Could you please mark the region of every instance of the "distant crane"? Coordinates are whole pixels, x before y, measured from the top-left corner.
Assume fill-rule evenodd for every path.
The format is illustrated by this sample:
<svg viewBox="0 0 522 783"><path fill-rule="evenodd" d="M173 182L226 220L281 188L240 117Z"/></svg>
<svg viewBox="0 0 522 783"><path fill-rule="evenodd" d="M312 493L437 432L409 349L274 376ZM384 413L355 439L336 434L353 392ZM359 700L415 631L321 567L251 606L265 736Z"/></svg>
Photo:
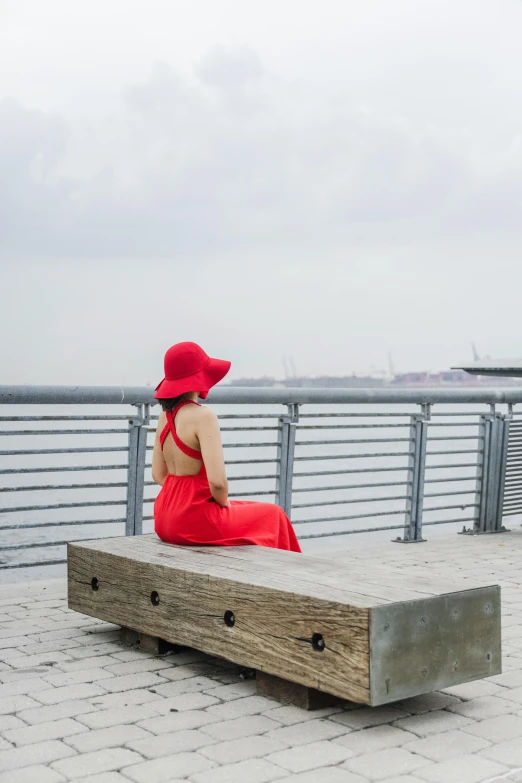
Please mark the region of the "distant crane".
<svg viewBox="0 0 522 783"><path fill-rule="evenodd" d="M473 355L474 361L480 361L481 358L478 353L475 345L474 342L471 342L471 346Z"/></svg>

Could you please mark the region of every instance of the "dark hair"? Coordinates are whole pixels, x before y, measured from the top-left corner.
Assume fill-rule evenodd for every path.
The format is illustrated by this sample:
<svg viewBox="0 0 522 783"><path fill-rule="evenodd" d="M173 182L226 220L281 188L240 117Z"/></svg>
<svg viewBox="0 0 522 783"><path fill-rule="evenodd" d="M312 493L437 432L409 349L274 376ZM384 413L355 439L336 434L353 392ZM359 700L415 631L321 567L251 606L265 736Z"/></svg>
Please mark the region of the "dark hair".
<svg viewBox="0 0 522 783"><path fill-rule="evenodd" d="M163 398L158 400L164 412L165 411L172 411L181 400L185 396L183 394L173 398Z"/></svg>

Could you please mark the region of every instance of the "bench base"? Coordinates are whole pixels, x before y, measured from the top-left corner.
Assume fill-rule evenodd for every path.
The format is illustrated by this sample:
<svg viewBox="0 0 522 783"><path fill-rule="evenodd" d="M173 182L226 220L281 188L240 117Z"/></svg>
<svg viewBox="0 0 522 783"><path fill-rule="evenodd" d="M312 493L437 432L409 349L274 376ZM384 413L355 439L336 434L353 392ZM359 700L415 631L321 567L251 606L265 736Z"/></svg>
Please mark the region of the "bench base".
<svg viewBox="0 0 522 783"><path fill-rule="evenodd" d="M259 694L276 700L284 704L288 704L308 711L320 709L337 705L341 701L338 697L292 682L283 679L257 670L256 675L257 690Z"/></svg>
<svg viewBox="0 0 522 783"><path fill-rule="evenodd" d="M158 637L142 633L126 627L121 627L120 641L124 644L129 646L138 647L142 650L157 655L163 655L172 650L177 649L176 645Z"/></svg>

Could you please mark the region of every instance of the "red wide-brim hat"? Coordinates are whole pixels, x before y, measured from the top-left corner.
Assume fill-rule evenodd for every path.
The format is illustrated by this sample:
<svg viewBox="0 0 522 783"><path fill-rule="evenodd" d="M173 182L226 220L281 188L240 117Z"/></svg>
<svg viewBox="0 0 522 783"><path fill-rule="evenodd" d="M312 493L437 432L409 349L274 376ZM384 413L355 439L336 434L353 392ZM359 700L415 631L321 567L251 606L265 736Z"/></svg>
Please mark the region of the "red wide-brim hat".
<svg viewBox="0 0 522 783"><path fill-rule="evenodd" d="M156 388L155 399L170 399L189 392L206 393L227 374L232 362L209 357L198 344L191 342L183 342L171 346L165 354L164 363L165 377Z"/></svg>

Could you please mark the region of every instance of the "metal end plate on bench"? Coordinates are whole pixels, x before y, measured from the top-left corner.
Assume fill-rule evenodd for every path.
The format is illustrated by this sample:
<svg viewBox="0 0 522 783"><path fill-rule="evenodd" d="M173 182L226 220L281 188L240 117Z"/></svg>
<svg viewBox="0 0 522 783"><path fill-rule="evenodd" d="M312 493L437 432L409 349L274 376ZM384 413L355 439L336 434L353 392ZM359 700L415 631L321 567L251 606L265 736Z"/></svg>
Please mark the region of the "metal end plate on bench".
<svg viewBox="0 0 522 783"><path fill-rule="evenodd" d="M370 631L370 705L379 705L473 680L492 676L501 672L501 610L499 586L491 586L419 600L397 603L376 607L371 610Z"/></svg>

